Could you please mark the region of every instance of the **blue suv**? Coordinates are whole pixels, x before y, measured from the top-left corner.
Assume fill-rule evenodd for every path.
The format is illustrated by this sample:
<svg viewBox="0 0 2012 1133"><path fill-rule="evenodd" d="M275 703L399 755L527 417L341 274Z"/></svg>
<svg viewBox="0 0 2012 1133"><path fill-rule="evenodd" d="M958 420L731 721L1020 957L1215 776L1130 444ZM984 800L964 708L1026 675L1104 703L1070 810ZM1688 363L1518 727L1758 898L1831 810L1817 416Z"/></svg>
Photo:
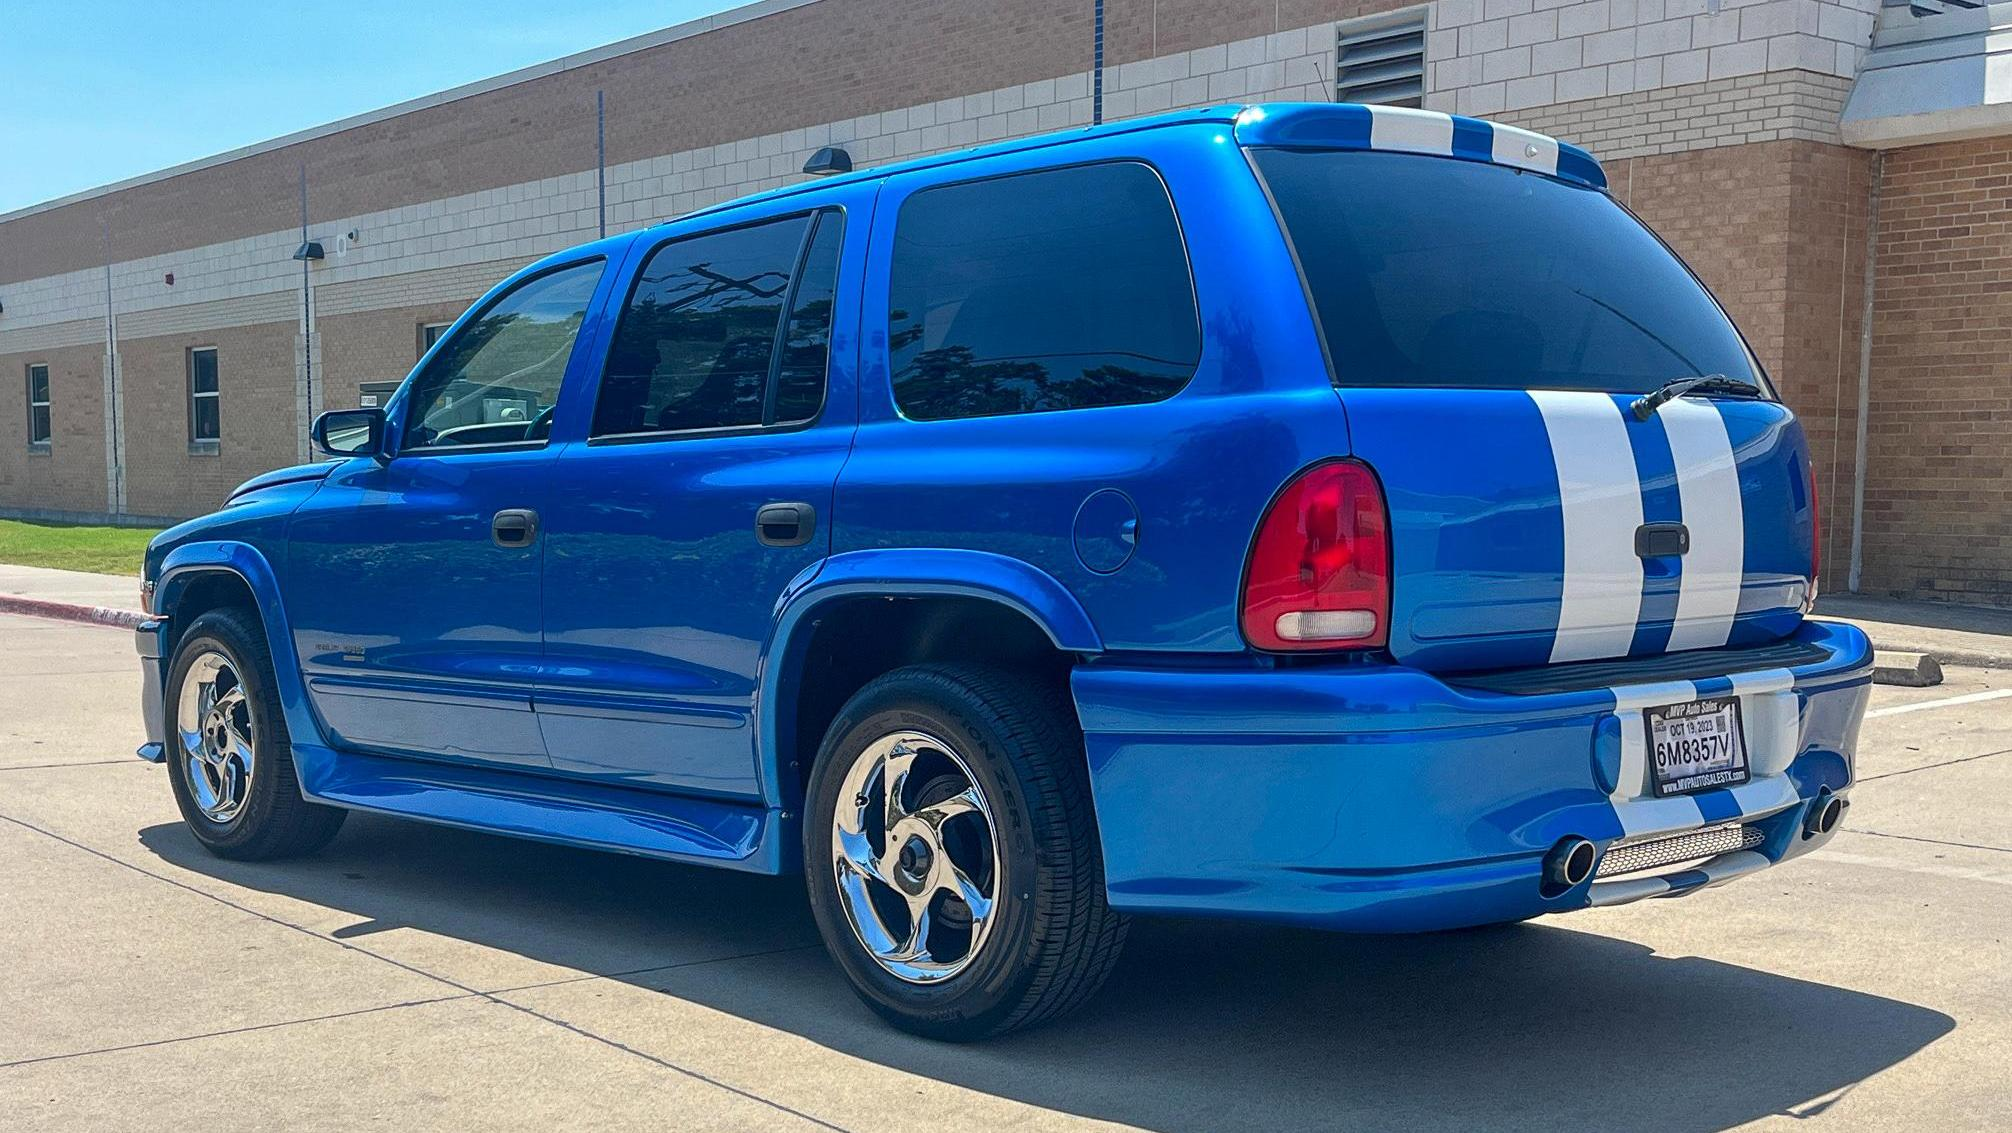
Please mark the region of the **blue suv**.
<svg viewBox="0 0 2012 1133"><path fill-rule="evenodd" d="M272 858L322 847L352 809L758 873L802 872L823 939L864 1002L898 1025L939 1038L977 1038L1050 1018L1085 1000L1116 962L1129 912L1241 917L1374 933L1446 929L1699 891L1819 846L1838 823L1868 691L1870 649L1855 628L1807 620L1818 575L1818 507L1803 433L1724 312L1683 264L1617 201L1588 154L1526 130L1419 110L1283 104L1186 112L1003 144L787 187L545 258L496 286L428 352L386 407L324 413L313 440L335 460L266 474L153 542L146 559L146 758L163 761L194 837L224 857Z"/></svg>

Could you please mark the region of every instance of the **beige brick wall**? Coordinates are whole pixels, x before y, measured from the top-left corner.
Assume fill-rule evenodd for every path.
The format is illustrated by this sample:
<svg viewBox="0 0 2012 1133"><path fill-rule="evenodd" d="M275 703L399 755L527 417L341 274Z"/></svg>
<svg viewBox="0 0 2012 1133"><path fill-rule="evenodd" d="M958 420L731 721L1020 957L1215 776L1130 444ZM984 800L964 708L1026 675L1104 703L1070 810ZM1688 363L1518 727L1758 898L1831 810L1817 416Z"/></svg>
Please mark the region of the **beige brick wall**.
<svg viewBox="0 0 2012 1133"><path fill-rule="evenodd" d="M121 340L123 410L125 414L127 510L136 514L186 517L215 508L233 486L255 474L296 462L298 410L295 385L296 323L266 323L243 327ZM214 453L193 453L187 437L187 352L192 347L216 347L218 354L221 441Z"/></svg>
<svg viewBox="0 0 2012 1133"><path fill-rule="evenodd" d="M1628 159L1608 165L1615 195L1627 203L1689 263L1731 313L1808 434L1826 512L1824 588L1842 589L1847 566L1860 318L1863 307L1864 234L1871 156L1839 146L1793 140Z"/></svg>
<svg viewBox="0 0 2012 1133"><path fill-rule="evenodd" d="M106 448L104 438L103 347L92 343L0 356L0 426L0 501L33 501L28 506L37 511L95 513L106 511ZM50 377L52 442L46 453L31 453L27 445L26 398L26 367L32 363L47 363Z"/></svg>
<svg viewBox="0 0 2012 1133"><path fill-rule="evenodd" d="M2000 138L1900 149L1885 154L1880 196L1863 588L1964 602L2012 604L2012 139Z"/></svg>
<svg viewBox="0 0 2012 1133"><path fill-rule="evenodd" d="M321 409L357 407L360 384L403 380L418 359L423 324L452 322L465 308L467 303L446 302L343 314L320 318L322 372L317 377L317 398Z"/></svg>

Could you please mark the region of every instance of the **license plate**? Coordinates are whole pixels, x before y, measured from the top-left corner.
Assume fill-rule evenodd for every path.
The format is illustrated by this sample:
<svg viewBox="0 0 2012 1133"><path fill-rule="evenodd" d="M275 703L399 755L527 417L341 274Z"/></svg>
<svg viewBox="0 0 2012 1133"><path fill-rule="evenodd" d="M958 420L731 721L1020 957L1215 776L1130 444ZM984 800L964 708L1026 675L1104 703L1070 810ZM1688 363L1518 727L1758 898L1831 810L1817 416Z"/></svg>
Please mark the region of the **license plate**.
<svg viewBox="0 0 2012 1133"><path fill-rule="evenodd" d="M1646 708L1644 712L1654 794L1662 797L1748 782L1750 776L1738 698L1713 696L1682 704Z"/></svg>

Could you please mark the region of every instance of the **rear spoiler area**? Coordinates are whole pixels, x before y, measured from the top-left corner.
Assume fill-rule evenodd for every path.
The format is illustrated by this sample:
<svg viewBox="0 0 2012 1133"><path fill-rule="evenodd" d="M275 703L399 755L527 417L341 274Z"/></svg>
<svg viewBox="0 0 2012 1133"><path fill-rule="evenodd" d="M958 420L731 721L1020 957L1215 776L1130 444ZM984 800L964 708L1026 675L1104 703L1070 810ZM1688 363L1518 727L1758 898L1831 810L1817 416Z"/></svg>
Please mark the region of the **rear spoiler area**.
<svg viewBox="0 0 2012 1133"><path fill-rule="evenodd" d="M1237 114L1234 136L1240 145L1334 149L1389 150L1504 165L1605 191L1609 185L1603 169L1589 152L1539 133L1471 117L1412 108L1341 103L1249 106Z"/></svg>

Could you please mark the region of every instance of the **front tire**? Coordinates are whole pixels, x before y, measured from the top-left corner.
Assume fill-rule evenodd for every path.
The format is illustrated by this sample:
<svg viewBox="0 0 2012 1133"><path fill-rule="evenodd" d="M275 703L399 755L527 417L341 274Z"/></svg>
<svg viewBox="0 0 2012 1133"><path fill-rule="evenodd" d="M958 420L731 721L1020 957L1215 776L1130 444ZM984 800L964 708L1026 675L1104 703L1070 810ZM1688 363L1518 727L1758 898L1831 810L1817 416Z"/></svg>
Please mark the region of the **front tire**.
<svg viewBox="0 0 2012 1133"><path fill-rule="evenodd" d="M267 860L313 853L334 837L348 812L308 802L301 796L292 760L290 738L277 696L271 660L262 629L249 611L229 607L202 614L180 635L164 695L171 728L166 745L171 785L184 821L199 843L218 857L242 860Z"/></svg>
<svg viewBox="0 0 2012 1133"><path fill-rule="evenodd" d="M1114 966L1126 932L1123 918L1108 907L1080 734L1064 689L1016 672L965 665L924 665L895 670L868 684L846 704L828 730L811 777L805 826L805 862L811 905L825 944L862 1000L891 1023L913 1033L957 1042L982 1038L1047 1021L1077 1007L1095 991Z"/></svg>

